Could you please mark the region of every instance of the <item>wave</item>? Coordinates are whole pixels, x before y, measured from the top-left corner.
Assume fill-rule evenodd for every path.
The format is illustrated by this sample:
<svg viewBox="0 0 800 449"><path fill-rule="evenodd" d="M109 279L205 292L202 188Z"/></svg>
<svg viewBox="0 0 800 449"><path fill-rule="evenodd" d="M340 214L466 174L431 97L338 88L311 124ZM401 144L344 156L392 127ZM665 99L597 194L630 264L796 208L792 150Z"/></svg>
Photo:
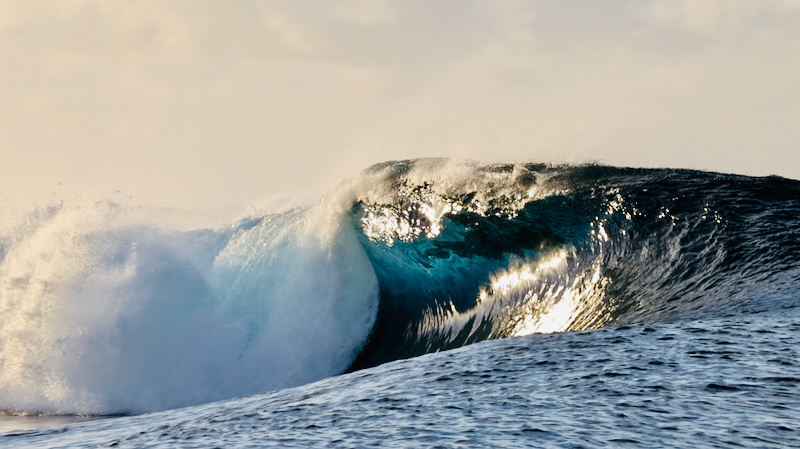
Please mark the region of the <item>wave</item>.
<svg viewBox="0 0 800 449"><path fill-rule="evenodd" d="M120 206L104 202L81 208L54 206L27 215L1 234L0 256L0 409L15 413L136 413L166 409L302 384L348 371L493 338L742 313L800 305L800 182L776 177L758 178L682 170L524 164L481 164L444 158L381 163L344 182L314 206L246 219L226 228L179 231L143 220Z"/></svg>
<svg viewBox="0 0 800 449"><path fill-rule="evenodd" d="M776 177L757 178L684 170L619 168L594 165L575 167L522 164L470 166L468 176L450 174L468 168L448 160L418 160L382 164L370 170L388 190L379 198L367 196L356 201L350 215L379 279L382 303L372 338L352 367L358 369L397 359L457 347L480 340L530 334L592 329L613 323L617 325L654 322L797 306L800 300L800 182Z"/></svg>

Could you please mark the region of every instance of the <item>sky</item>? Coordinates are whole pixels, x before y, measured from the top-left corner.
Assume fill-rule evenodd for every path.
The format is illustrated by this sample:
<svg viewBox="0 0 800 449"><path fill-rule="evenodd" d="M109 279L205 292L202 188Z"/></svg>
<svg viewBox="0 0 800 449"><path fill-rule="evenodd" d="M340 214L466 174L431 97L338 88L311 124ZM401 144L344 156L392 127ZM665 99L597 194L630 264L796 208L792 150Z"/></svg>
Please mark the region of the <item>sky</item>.
<svg viewBox="0 0 800 449"><path fill-rule="evenodd" d="M10 209L85 198L176 209L234 211L267 205L283 197L321 194L375 162L420 157L457 157L492 162L597 162L619 166L691 168L761 176L774 174L800 180L800 0L325 0L241 0L234 2L207 0L2 0L0 12L0 208Z"/></svg>

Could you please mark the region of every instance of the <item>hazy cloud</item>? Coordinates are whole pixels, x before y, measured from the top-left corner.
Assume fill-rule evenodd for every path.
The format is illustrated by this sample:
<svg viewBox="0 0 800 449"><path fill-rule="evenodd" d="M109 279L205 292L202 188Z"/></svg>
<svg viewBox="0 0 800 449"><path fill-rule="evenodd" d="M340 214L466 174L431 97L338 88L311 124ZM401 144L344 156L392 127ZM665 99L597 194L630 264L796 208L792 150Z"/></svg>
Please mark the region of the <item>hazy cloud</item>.
<svg viewBox="0 0 800 449"><path fill-rule="evenodd" d="M391 22L396 18L394 6L387 0L345 0L336 2L331 6L334 17L346 22L369 26L384 25Z"/></svg>
<svg viewBox="0 0 800 449"><path fill-rule="evenodd" d="M106 197L119 190L133 198L129 201L184 207L242 207L274 193L300 191L319 193L371 163L396 158L445 155L498 160L599 160L618 165L677 166L800 178L800 82L800 2L796 0L613 0L608 2L537 0L372 0L246 0L230 2L203 0L141 1L96 0L0 1L0 146L5 164L0 183L8 204L25 204L75 196Z"/></svg>
<svg viewBox="0 0 800 449"><path fill-rule="evenodd" d="M652 7L653 16L657 19L676 22L688 28L698 31L709 33L719 31L723 29L730 30L750 25L757 21L781 21L784 15L797 13L800 6L800 1L796 0L656 0Z"/></svg>

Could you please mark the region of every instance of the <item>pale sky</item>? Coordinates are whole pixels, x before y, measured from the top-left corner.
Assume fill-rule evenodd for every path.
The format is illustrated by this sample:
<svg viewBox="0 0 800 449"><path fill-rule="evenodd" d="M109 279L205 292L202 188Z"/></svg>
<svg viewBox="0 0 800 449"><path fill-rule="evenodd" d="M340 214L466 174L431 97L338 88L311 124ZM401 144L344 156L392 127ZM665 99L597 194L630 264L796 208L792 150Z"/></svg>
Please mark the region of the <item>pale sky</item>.
<svg viewBox="0 0 800 449"><path fill-rule="evenodd" d="M596 161L612 165L692 168L755 175L775 174L800 180L800 0L483 0L214 1L210 0L0 0L0 207L10 208L78 198L106 199L167 208L237 210L262 205L278 195L321 194L374 162L415 157L450 156L491 161L575 162Z"/></svg>

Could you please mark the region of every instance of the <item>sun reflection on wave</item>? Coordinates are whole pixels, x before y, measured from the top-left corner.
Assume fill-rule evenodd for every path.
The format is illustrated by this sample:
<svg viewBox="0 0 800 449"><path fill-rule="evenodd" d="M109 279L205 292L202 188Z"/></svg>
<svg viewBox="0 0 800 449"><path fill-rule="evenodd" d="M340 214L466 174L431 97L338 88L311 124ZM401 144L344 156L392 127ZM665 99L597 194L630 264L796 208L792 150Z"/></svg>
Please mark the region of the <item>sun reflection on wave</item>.
<svg viewBox="0 0 800 449"><path fill-rule="evenodd" d="M567 268L567 251L562 251L556 255L538 263L533 271L528 267L505 273L494 278L490 292L481 292L481 300L497 296L503 301L513 300L524 294L521 301L514 301L517 310L508 317L504 326L508 335L521 336L537 333L549 333L598 327L610 320L610 314L603 306L605 302L605 288L611 281L601 274L600 260L595 261L589 270L583 270L574 275Z"/></svg>
<svg viewBox="0 0 800 449"><path fill-rule="evenodd" d="M557 194L564 194L565 190L554 187L547 187L541 184L554 175L531 172L521 167L517 167L510 173L490 176L485 172L478 182L465 186L451 185L447 183L428 182L416 183L407 179L402 181L390 202L377 201L375 197L363 204L364 215L360 219L363 232L373 242L383 241L391 248L397 239L402 242L410 242L422 237L430 239L436 238L442 231L442 220L445 216L465 213L483 217L494 216L514 219L528 203ZM536 183L526 186L519 184L516 179L526 174L533 176L537 179Z"/></svg>
<svg viewBox="0 0 800 449"><path fill-rule="evenodd" d="M610 283L609 279L601 274L600 263L594 263L591 270L578 274L569 284L569 276L565 276L564 283L553 284L539 293L532 294L521 316L515 324L512 335L517 336L529 335L535 333L551 333L572 330L583 330L599 327L611 320L610 311L605 306L605 287Z"/></svg>
<svg viewBox="0 0 800 449"><path fill-rule="evenodd" d="M601 274L601 258L597 258L587 269L577 270L579 263L570 257L565 249L534 264L526 264L514 270L505 270L490 277L491 284L480 292L476 306L464 312L457 311L454 305L446 309L429 310L418 325L417 335L438 335L451 342L464 334L465 328L469 326L468 339L487 325L492 325L487 338L495 338L598 328L611 321L611 309L606 300L606 289L611 280Z"/></svg>
<svg viewBox="0 0 800 449"><path fill-rule="evenodd" d="M577 243L579 247L565 246L553 253L546 253L532 261L532 254L518 255L508 254L507 267L489 274L486 284L478 290L473 308L459 310L451 299L447 305L433 307L425 311L421 319L410 325L408 332L422 341L436 342L437 346L444 342L459 345L483 339L593 329L606 325L612 321L617 303L607 292L612 279L604 274L604 262L611 245L616 245L620 237L627 238L626 228L618 226L620 221L629 222L642 213L629 205L617 191L611 190L606 200L605 208L588 223L588 240ZM486 216L479 201L447 198L423 189L404 197L410 199L399 207L374 206L366 208L361 220L364 231L371 241L384 241L390 246L397 240L409 242L422 237L437 238L443 230L442 218L449 214L471 213ZM494 210L510 221L517 217L518 210L538 195L532 189L517 198L507 208Z"/></svg>

